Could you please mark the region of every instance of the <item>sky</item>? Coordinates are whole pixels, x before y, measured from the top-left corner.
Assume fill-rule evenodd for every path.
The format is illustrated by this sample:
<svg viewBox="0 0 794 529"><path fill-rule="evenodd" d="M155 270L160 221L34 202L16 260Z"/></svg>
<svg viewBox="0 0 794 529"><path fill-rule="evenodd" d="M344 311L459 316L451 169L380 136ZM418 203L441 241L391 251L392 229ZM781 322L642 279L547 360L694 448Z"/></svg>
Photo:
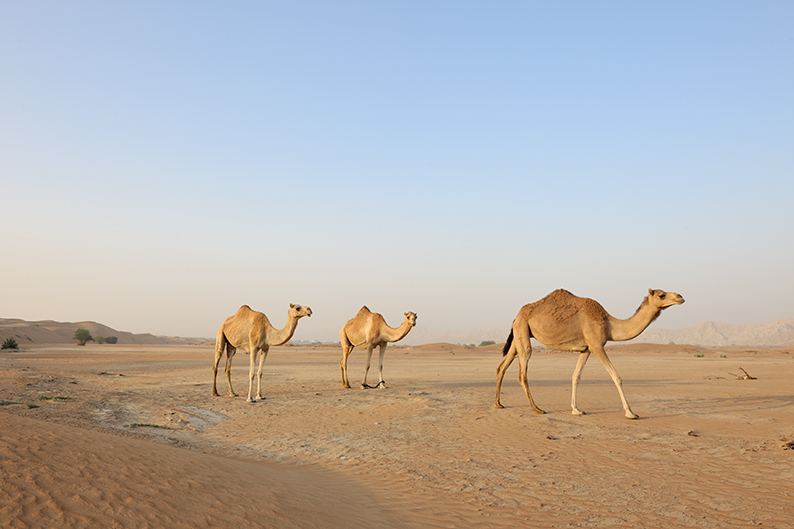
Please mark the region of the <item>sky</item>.
<svg viewBox="0 0 794 529"><path fill-rule="evenodd" d="M396 327L409 310L430 333L508 328L518 309L560 287L597 300L615 317L630 318L650 287L682 293L687 303L664 312L652 328L679 329L704 321L749 324L794 317L794 32L794 2L615 2L450 2L57 2L0 0L0 317L31 320L96 321L127 332L212 338L223 319L245 304L266 314L276 328L285 325L289 303L311 306L314 316L301 320L293 339L333 341L344 323L365 304Z"/></svg>

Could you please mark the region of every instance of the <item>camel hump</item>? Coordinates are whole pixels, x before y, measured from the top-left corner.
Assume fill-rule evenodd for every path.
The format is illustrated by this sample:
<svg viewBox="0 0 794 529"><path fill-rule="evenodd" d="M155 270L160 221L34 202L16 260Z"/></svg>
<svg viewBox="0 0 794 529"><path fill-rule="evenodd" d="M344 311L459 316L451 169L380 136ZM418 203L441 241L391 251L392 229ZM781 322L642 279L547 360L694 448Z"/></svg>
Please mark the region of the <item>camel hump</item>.
<svg viewBox="0 0 794 529"><path fill-rule="evenodd" d="M252 309L247 304L243 304L238 310L237 313L244 313L252 311Z"/></svg>
<svg viewBox="0 0 794 529"><path fill-rule="evenodd" d="M372 313L368 307L366 306L362 306L357 315L365 315L370 314Z"/></svg>

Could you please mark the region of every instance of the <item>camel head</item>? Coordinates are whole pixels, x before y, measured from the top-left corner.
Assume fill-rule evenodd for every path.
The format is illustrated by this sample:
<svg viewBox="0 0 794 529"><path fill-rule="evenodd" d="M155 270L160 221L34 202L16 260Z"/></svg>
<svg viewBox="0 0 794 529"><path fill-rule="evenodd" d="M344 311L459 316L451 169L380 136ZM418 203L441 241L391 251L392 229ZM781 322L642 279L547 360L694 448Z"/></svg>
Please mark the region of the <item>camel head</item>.
<svg viewBox="0 0 794 529"><path fill-rule="evenodd" d="M414 313L409 311L409 312L404 313L406 321L410 322L412 328L413 327L417 324L416 323L417 315Z"/></svg>
<svg viewBox="0 0 794 529"><path fill-rule="evenodd" d="M294 304L290 304L289 316L297 320L304 316L312 316L312 310L308 307Z"/></svg>
<svg viewBox="0 0 794 529"><path fill-rule="evenodd" d="M670 306L683 304L685 300L680 294L672 292L667 292L660 290L649 289L649 294L647 298L650 304L661 311Z"/></svg>

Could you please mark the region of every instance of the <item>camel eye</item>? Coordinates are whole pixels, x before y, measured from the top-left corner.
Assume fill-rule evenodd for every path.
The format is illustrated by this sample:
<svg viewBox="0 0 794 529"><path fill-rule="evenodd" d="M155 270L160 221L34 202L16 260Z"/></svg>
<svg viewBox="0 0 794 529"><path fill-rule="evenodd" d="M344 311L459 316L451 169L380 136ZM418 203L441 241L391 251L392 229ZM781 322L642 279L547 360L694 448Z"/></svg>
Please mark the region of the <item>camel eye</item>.
<svg viewBox="0 0 794 529"><path fill-rule="evenodd" d="M663 293L659 295L660 299L664 299L666 295L666 294Z"/></svg>

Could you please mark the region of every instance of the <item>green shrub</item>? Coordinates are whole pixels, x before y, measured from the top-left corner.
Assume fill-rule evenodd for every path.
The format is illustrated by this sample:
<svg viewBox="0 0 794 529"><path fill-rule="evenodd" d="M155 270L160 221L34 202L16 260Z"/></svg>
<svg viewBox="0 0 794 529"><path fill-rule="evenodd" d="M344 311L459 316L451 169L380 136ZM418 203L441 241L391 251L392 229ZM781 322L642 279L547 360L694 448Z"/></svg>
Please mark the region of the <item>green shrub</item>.
<svg viewBox="0 0 794 529"><path fill-rule="evenodd" d="M115 344L118 342L118 338L114 336L109 336L104 338L104 343L111 344Z"/></svg>
<svg viewBox="0 0 794 529"><path fill-rule="evenodd" d="M84 346L87 341L93 341L93 338L88 330L82 328L78 328L75 332L73 338L73 339L78 341L77 345Z"/></svg>
<svg viewBox="0 0 794 529"><path fill-rule="evenodd" d="M485 340L487 341L482 341L479 346L484 346L493 345L497 342L490 340Z"/></svg>
<svg viewBox="0 0 794 529"><path fill-rule="evenodd" d="M3 342L2 347L3 350L8 349L19 349L19 347L17 343L13 337L9 337Z"/></svg>

